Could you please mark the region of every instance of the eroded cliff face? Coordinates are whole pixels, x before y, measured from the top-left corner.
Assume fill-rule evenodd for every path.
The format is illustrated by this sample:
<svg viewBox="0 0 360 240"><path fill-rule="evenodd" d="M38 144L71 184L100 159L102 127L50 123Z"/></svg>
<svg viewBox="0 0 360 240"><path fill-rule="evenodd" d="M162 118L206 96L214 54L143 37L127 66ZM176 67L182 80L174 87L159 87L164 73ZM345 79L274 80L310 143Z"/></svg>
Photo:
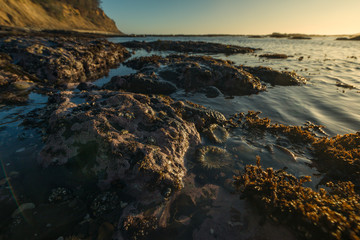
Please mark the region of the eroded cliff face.
<svg viewBox="0 0 360 240"><path fill-rule="evenodd" d="M15 27L21 27L37 29L49 29L72 30L80 30L93 31L117 33L121 33L118 29L114 21L107 16L100 8L94 9L89 11L85 14L80 10L68 4L61 2L55 2L49 6L45 7L30 0L0 0L0 25Z"/></svg>

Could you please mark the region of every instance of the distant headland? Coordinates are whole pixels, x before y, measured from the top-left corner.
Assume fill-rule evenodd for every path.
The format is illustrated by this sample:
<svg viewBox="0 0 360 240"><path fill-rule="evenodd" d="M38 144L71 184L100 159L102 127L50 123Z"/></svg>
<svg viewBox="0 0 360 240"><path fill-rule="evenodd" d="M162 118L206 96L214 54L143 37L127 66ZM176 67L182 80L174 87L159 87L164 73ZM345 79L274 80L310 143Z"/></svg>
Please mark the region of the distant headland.
<svg viewBox="0 0 360 240"><path fill-rule="evenodd" d="M100 7L100 2L97 0L66 0L62 1L48 0L0 0L0 25L3 27L11 27L16 29L14 30L31 30L33 31L52 30L75 31L80 32L108 33L123 34L117 27L114 21L108 17Z"/></svg>

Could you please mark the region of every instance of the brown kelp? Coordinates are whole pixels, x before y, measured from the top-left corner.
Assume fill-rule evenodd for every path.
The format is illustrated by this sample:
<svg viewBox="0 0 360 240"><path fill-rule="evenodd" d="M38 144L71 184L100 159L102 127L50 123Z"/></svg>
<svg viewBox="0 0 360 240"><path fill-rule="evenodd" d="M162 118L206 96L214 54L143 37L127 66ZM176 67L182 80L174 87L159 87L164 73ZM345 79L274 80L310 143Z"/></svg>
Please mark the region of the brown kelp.
<svg viewBox="0 0 360 240"><path fill-rule="evenodd" d="M360 186L360 132L352 134L346 134L342 136L336 136L331 138L318 136L317 132L323 135L322 125L307 124L303 126L290 126L282 124L272 123L269 118L263 118L259 117L260 112L249 111L247 114L242 113L234 115L234 116L228 120L229 126L236 127L242 126L242 127L251 131L265 131L277 135L282 135L286 137L294 144L307 147L311 152L314 158L313 163L319 170L326 173L326 179L336 181L340 180L345 181L351 180L355 185L356 192L359 192Z"/></svg>
<svg viewBox="0 0 360 240"><path fill-rule="evenodd" d="M320 187L318 192L303 186L305 182L312 181L309 176L298 178L282 170L262 169L260 165L260 157L257 157L257 166L251 165L246 166L245 171L242 175L234 176L235 184L241 191L244 197L250 200L263 210L265 215L274 221L286 224L298 232L302 238L311 239L360 239L360 196L354 192L354 186L351 182L327 183L328 191Z"/></svg>

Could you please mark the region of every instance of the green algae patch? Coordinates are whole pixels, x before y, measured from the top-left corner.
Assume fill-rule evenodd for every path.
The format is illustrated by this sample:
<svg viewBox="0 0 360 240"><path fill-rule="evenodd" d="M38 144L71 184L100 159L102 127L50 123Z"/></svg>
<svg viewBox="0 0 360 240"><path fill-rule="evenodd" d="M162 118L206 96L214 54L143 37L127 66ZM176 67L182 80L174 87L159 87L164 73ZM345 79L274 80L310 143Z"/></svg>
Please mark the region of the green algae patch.
<svg viewBox="0 0 360 240"><path fill-rule="evenodd" d="M253 202L256 206L262 210L266 216L276 222L287 224L288 226L297 231L301 238L310 239L360 239L360 196L354 192L354 186L351 182L327 183L328 191L320 187L318 192L303 186L305 182L312 181L309 176L298 178L282 170L262 169L260 165L260 158L258 157L257 166L251 165L246 166L245 171L242 175L234 176L235 184L242 193L242 196Z"/></svg>

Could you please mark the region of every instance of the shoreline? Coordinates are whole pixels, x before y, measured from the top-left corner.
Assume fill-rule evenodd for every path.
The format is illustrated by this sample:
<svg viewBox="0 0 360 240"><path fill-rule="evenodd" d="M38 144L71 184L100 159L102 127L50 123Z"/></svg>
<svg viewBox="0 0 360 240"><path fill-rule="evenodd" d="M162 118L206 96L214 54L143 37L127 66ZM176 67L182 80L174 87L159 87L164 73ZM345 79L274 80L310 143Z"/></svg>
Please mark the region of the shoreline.
<svg viewBox="0 0 360 240"><path fill-rule="evenodd" d="M359 35L345 34L333 34L329 35L315 34L286 33L282 33L262 34L258 35L250 34L131 34L107 32L99 31L75 29L70 30L66 29L60 29L56 30L52 29L39 29L16 27L0 25L0 36L13 35L22 35L47 36L55 35L62 36L60 35L67 36L72 35L72 36L101 38L102 37L108 37L112 38L119 37L160 37L221 37L240 37L238 36L253 38L278 38L301 39L308 39L314 37L333 37L342 38L338 40L358 40L357 37Z"/></svg>
<svg viewBox="0 0 360 240"><path fill-rule="evenodd" d="M127 42L129 48L163 51L174 49L179 53L166 56L156 55L130 58L132 53L120 44L91 39L109 35L89 33L76 33L56 31L9 36L0 40L3 52L0 56L0 70L4 75L3 92L12 92L21 96L38 91L47 97L46 103L19 117L19 128L8 137L6 126L0 132L5 132L5 145L19 143L19 149L14 150L17 157L13 160L11 154L4 167L9 173L1 179L0 206L6 210L6 215L0 217L0 239L22 238L26 235L51 239L69 236L81 238L103 236L130 239L167 237L174 238L181 232L183 237L209 239L218 234L227 238L271 236L273 240L283 236L293 239L300 235L306 238L327 236L335 232L337 237L360 233L350 225L340 233L332 228L327 229L330 218L323 224L305 214L291 216L296 225L289 228L286 216L277 210L293 212L287 208L288 196L286 190L300 189L300 196L322 197L326 203L332 205L330 193L316 190L318 184L341 179L354 181L355 188L351 185L335 188L344 190L342 201L356 207L359 189L357 148L359 132L331 138L322 130L323 126L308 123L303 126L293 126L271 122L269 118L259 116L260 112L236 113L230 116L195 103L169 96L174 92L203 93L209 99L221 96L251 95L255 97L265 92L267 84L273 88L295 88L306 84L306 79L292 71L278 71L268 67L238 66L231 61L210 57L206 53L231 54L249 54L259 50L230 45L188 41ZM309 178L289 174L281 169L274 171L283 160L288 165L306 169L315 179L311 190L302 186ZM115 76L101 87L91 83L119 64L122 64L134 70L133 74ZM23 144L18 136L27 135L27 131L36 132L37 151L30 153L32 148ZM23 176L12 161L20 160L20 166L26 162L42 173ZM259 193L270 200L255 198L253 192L269 182L275 186L285 187L285 191L272 187ZM9 184L23 195L20 207L14 205L11 192L5 187ZM45 196L33 198L26 196L28 188L23 189L23 180ZM354 212L345 207L326 211L331 214L354 216ZM260 166L260 157L253 168L255 153L260 155L269 169L263 171ZM308 224L317 229L316 236L308 236ZM23 98L20 106L27 108L35 104ZM307 201L297 201L294 210L300 211ZM240 199L240 193L245 191L250 201ZM17 109L17 105L6 103L5 107ZM318 205L311 205L312 212L318 211ZM277 196L285 202L277 206ZM28 217L36 228L26 222ZM258 206L251 205L252 198ZM205 54L196 56L187 53ZM351 155L348 161L342 161Z"/></svg>

